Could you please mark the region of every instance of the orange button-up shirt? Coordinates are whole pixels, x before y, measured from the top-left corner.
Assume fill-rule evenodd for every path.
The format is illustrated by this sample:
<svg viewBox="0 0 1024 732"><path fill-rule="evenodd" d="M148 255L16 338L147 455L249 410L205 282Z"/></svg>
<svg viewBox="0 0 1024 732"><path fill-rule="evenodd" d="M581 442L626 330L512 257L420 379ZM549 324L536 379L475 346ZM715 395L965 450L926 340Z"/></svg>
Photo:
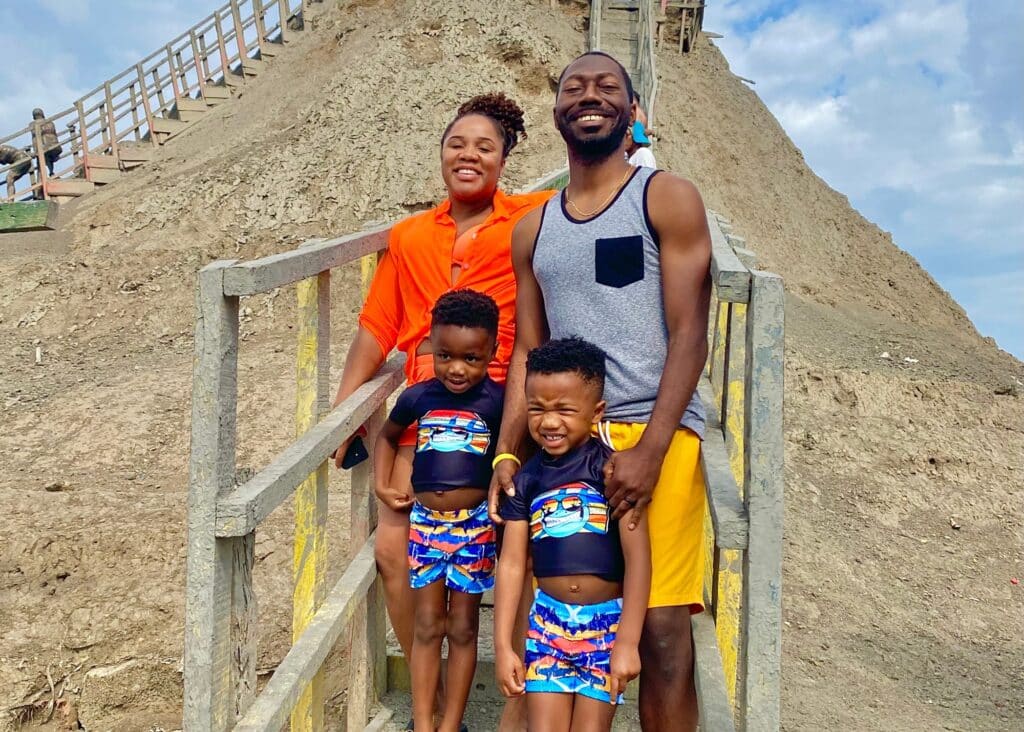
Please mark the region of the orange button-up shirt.
<svg viewBox="0 0 1024 732"><path fill-rule="evenodd" d="M498 190L493 199L494 210L481 225L460 260L461 270L453 284L451 277L457 225L449 214L450 203L447 199L437 207L400 221L392 227L386 253L379 263L358 323L373 335L385 357L394 347L407 355L405 373L410 384L424 377L415 370L416 350L429 333L432 308L439 297L450 290L468 288L492 296L499 308L498 348L495 360L502 375L510 360L515 334L515 309L516 285L511 262L511 237L514 226L528 211L548 200L555 191L508 195Z"/></svg>

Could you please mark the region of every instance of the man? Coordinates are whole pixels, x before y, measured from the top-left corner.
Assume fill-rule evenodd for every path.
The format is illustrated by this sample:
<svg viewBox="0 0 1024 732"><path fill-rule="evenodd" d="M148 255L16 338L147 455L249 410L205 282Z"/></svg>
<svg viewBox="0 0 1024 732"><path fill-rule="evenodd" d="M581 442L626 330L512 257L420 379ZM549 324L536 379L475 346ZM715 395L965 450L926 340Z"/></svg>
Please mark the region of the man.
<svg viewBox="0 0 1024 732"><path fill-rule="evenodd" d="M695 390L707 353L706 331L710 292L710 240L702 198L691 183L665 172L630 166L624 156L627 132L636 115L629 78L621 64L607 54L592 51L569 63L559 80L553 119L567 145L571 181L561 197L526 215L513 230L512 259L517 281L517 333L507 383L506 402L490 498L494 520L500 492L510 495L525 430L524 367L526 353L546 340L577 334L607 351L606 414L600 435L616 449L606 466L606 494L619 519L630 507L647 512L651 538L652 568L651 595L641 641L640 714L644 732L695 730L697 714L689 615L702 609L704 485L698 461L705 416Z"/></svg>
<svg viewBox="0 0 1024 732"><path fill-rule="evenodd" d="M0 144L0 166L8 166L6 173L6 182L7 198L13 200L16 194L15 187L15 182L31 170L31 157L21 149L5 144Z"/></svg>
<svg viewBox="0 0 1024 732"><path fill-rule="evenodd" d="M58 141L58 137L55 125L52 121L45 119L45 114L41 108L36 108L32 110L33 124L43 148L46 165L50 176L54 175L54 165L62 152L62 148Z"/></svg>

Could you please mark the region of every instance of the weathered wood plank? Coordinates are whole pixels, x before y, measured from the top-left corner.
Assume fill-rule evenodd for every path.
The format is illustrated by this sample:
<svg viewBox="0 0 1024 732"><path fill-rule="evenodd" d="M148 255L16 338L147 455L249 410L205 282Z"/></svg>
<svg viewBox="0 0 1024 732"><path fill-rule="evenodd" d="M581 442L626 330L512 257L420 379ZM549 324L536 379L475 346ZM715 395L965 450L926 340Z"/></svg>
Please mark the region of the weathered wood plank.
<svg viewBox="0 0 1024 732"><path fill-rule="evenodd" d="M52 201L33 201L24 202L0 203L0 232L38 231L47 230L53 230L57 228L58 204Z"/></svg>
<svg viewBox="0 0 1024 732"><path fill-rule="evenodd" d="M589 21L588 40L588 50L592 51L601 50L602 46L601 23L603 0L591 0L590 5Z"/></svg>
<svg viewBox="0 0 1024 732"><path fill-rule="evenodd" d="M700 723L701 732L735 732L732 707L727 696L722 660L717 643L714 622L707 612L690 616L694 649L694 680L697 694Z"/></svg>
<svg viewBox="0 0 1024 732"><path fill-rule="evenodd" d="M344 631L377 575L374 553L374 537L371 537L359 551L328 595L301 637L291 648L279 665L264 689L235 728L235 732L277 732L288 720L290 712L302 691L320 668L330 651Z"/></svg>
<svg viewBox="0 0 1024 732"><path fill-rule="evenodd" d="M744 617L743 650L745 669L738 704L748 732L774 732L780 728L780 700L782 556L784 473L783 412L784 378L784 295L782 279L778 275L754 271L747 328L746 387L747 418L745 428L746 467L745 484L746 503L750 517L749 550L745 559L743 613Z"/></svg>
<svg viewBox="0 0 1024 732"><path fill-rule="evenodd" d="M711 387L707 379L703 377L698 386L698 392L705 405L707 420L705 438L702 444L701 457L709 506L715 532L715 542L718 547L741 549L747 546L748 519L740 495L739 489L731 471L717 411L712 400Z"/></svg>
<svg viewBox="0 0 1024 732"><path fill-rule="evenodd" d="M319 242L293 250L238 264L225 273L225 294L238 295L250 295L267 291L314 276L321 272L385 248L391 224L387 224L376 228Z"/></svg>
<svg viewBox="0 0 1024 732"><path fill-rule="evenodd" d="M744 303L748 302L750 294L750 272L739 259L727 242L716 217L708 212L707 219L712 241L711 275L719 300Z"/></svg>
<svg viewBox="0 0 1024 732"><path fill-rule="evenodd" d="M328 463L324 460L300 485L295 494L293 561L293 604L292 633L293 643L298 640L322 602L326 589L328 481ZM296 356L296 436L300 437L311 429L327 413L329 365L330 303L330 270L297 283L298 313L298 340ZM322 670L315 674L310 684L303 692L291 715L291 732L311 732L324 728L324 676Z"/></svg>
<svg viewBox="0 0 1024 732"><path fill-rule="evenodd" d="M233 650L231 642L233 575L237 544L243 540L216 540L214 532L218 496L234 484L238 332L238 299L222 295L222 275L234 261L218 261L199 271L196 301L197 310L192 403L190 469L188 503L188 550L187 554L184 659L184 728L221 731L235 721L236 699L232 686Z"/></svg>
<svg viewBox="0 0 1024 732"><path fill-rule="evenodd" d="M257 526L321 463L350 435L355 432L403 381L404 355L393 356L381 369L373 379L362 386L336 408L323 420L284 450L272 463L243 485L236 487L220 499L217 508L217 536L237 536L246 534Z"/></svg>

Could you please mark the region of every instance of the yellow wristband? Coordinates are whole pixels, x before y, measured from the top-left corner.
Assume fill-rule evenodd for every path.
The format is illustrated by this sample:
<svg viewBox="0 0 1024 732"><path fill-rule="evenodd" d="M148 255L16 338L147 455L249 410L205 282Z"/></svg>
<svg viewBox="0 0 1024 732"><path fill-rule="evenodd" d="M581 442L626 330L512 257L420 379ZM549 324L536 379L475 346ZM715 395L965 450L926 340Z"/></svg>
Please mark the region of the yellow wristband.
<svg viewBox="0 0 1024 732"><path fill-rule="evenodd" d="M505 460L510 460L514 461L520 468L522 464L519 458L513 454L509 453L500 453L493 458L492 465L492 470L495 469L498 463Z"/></svg>

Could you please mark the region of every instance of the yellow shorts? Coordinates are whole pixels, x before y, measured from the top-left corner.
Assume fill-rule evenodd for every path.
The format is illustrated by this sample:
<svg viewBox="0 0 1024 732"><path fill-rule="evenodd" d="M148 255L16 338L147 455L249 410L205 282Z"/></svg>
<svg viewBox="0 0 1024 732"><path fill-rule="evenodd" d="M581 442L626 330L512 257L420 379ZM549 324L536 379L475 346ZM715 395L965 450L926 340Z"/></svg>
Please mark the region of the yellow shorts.
<svg viewBox="0 0 1024 732"><path fill-rule="evenodd" d="M704 552L704 521L706 498L704 481L700 460L701 439L689 429L678 429L673 437L664 459L660 476L647 512L652 554L652 576L649 607L660 607L689 605L693 614L703 610ZM604 422L603 429L617 451L635 447L647 424Z"/></svg>

